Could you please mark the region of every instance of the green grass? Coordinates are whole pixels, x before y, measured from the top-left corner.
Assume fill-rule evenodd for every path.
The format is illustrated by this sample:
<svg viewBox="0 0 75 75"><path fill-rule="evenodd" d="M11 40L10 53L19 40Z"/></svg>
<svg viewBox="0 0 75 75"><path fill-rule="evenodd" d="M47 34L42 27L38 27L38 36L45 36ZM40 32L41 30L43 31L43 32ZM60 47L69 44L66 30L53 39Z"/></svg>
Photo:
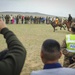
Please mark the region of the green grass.
<svg viewBox="0 0 75 75"><path fill-rule="evenodd" d="M62 30L64 29L60 30L58 26L57 28L57 31L55 32L53 32L53 27L52 29L51 25L42 24L38 25L40 24L27 24L21 25L23 24L17 24L19 25L13 24L15 25L7 25L9 29L13 31L17 36L21 42L22 42L25 47L27 51L27 57L22 71L21 75L29 75L29 73L33 70L35 70L42 69L43 65L43 64L40 58L40 54L41 46L44 40L49 39L55 39L56 40L61 44L63 39L65 38L65 35L69 33L67 30ZM5 49L7 45L6 46L5 40L2 35L0 37L0 41L1 45L0 46L0 50L1 50ZM61 65L63 62L63 56L60 60Z"/></svg>

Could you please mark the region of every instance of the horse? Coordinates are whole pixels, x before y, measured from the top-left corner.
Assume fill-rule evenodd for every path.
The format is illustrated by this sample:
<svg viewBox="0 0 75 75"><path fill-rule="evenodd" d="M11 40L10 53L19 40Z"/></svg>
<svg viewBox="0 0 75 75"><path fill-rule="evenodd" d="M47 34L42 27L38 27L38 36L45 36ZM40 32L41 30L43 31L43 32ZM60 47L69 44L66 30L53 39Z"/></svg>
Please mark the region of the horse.
<svg viewBox="0 0 75 75"><path fill-rule="evenodd" d="M70 31L72 21L69 21L69 22L66 20L63 21L63 26L65 24L67 28L68 31Z"/></svg>
<svg viewBox="0 0 75 75"><path fill-rule="evenodd" d="M56 23L52 21L50 21L50 23L52 26L54 30L54 33L56 29L54 28L59 27L60 27L60 31L63 27L64 30L66 30L62 23L60 22L59 21L56 25Z"/></svg>

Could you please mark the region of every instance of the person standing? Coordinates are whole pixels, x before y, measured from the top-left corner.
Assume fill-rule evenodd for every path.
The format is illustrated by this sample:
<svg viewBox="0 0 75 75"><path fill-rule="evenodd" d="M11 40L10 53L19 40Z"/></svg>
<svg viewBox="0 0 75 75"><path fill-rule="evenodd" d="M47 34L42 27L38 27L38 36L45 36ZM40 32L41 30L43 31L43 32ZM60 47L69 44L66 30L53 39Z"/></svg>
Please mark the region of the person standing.
<svg viewBox="0 0 75 75"><path fill-rule="evenodd" d="M5 51L0 52L0 75L20 75L22 69L25 61L26 55L26 50L22 44L18 39L14 33L10 30L8 29L6 25L3 21L4 20L0 19L0 32L4 37L6 39L7 49L3 50Z"/></svg>
<svg viewBox="0 0 75 75"><path fill-rule="evenodd" d="M71 28L71 33L66 35L65 39L64 39L61 47L62 49L62 51L64 55L64 61L63 65L64 67L68 67L70 65L74 63L73 58L73 57L75 54L75 23L72 23Z"/></svg>
<svg viewBox="0 0 75 75"><path fill-rule="evenodd" d="M11 14L10 19L10 23L13 24L12 21L13 20L13 16Z"/></svg>
<svg viewBox="0 0 75 75"><path fill-rule="evenodd" d="M67 68L62 68L62 66L58 61L62 54L60 49L60 45L56 40L50 39L48 39L44 41L42 45L41 52L40 56L42 61L44 64L43 70L33 71L32 70L31 75L75 75L75 69Z"/></svg>
<svg viewBox="0 0 75 75"><path fill-rule="evenodd" d="M11 16L7 15L6 14L5 19L6 24L9 24L10 18L10 17Z"/></svg>

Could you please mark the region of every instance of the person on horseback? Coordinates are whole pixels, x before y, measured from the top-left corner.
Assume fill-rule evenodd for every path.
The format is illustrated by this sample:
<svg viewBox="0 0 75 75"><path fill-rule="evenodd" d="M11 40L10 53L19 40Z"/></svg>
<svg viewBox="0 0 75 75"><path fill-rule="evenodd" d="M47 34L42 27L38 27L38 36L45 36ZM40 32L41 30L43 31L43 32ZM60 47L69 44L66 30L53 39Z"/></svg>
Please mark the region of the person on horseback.
<svg viewBox="0 0 75 75"><path fill-rule="evenodd" d="M68 19L68 24L69 22L71 26L72 21L72 17L70 13Z"/></svg>
<svg viewBox="0 0 75 75"><path fill-rule="evenodd" d="M59 21L58 17L56 17L55 22L56 26L57 25Z"/></svg>

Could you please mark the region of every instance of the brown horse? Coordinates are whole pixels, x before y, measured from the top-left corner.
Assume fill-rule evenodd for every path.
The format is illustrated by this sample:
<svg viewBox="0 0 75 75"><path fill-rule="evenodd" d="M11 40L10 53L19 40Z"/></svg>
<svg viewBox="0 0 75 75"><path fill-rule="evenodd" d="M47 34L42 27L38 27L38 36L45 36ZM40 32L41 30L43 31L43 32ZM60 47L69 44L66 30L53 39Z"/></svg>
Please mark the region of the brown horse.
<svg viewBox="0 0 75 75"><path fill-rule="evenodd" d="M50 23L52 26L54 30L54 33L56 29L54 28L59 27L60 27L60 31L63 27L64 30L66 30L62 23L55 24L57 23L50 21Z"/></svg>
<svg viewBox="0 0 75 75"><path fill-rule="evenodd" d="M71 23L71 21L69 22L66 20L64 20L63 22L63 26L65 23L66 26L68 31L70 31L72 21Z"/></svg>

